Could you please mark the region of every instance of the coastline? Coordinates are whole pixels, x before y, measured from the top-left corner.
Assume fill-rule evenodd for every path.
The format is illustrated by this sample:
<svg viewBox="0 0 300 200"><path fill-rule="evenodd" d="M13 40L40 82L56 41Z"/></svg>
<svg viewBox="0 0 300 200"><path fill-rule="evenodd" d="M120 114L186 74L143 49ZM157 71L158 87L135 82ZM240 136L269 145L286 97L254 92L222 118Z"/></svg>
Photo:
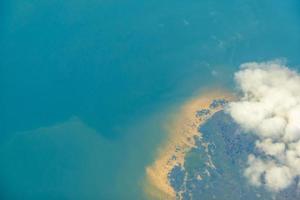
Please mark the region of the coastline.
<svg viewBox="0 0 300 200"><path fill-rule="evenodd" d="M198 127L202 124L215 113L223 109L223 106L216 106L215 108L209 107L214 100L222 99L229 101L233 99L233 96L228 92L221 90L216 90L212 92L205 92L202 94L192 98L184 103L179 109L175 116L172 117L165 126L167 137L165 141L157 151L157 155L155 160L151 165L146 168L146 182L144 188L145 192L150 199L175 199L176 195L175 191L171 186L168 179L168 175L174 166L179 165L184 166L184 160L186 152L190 149L195 146L194 136L201 135L198 130ZM203 109L205 110L209 110L209 113L204 116L206 117L197 117L196 112Z"/></svg>

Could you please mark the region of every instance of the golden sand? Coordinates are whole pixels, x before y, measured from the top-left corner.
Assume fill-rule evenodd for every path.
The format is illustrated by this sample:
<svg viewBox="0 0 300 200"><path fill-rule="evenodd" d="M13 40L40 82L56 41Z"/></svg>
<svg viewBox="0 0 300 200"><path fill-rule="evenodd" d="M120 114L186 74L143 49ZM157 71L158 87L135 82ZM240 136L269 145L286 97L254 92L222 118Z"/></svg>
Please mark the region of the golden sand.
<svg viewBox="0 0 300 200"><path fill-rule="evenodd" d="M199 135L198 127L202 124L215 113L221 110L221 106L214 109L210 109L209 106L214 99L224 99L228 101L232 100L232 96L225 92L221 91L214 92L210 92L192 99L187 102L180 108L179 112L171 122L166 125L166 129L168 136L166 141L158 151L157 158L152 165L146 168L146 182L145 191L151 199L175 199L176 194L172 187L171 187L168 179L168 175L172 168L177 165L183 166L186 152L195 146L194 136ZM209 109L210 113L204 118L196 117L196 112L202 109ZM175 155L177 159L173 159Z"/></svg>

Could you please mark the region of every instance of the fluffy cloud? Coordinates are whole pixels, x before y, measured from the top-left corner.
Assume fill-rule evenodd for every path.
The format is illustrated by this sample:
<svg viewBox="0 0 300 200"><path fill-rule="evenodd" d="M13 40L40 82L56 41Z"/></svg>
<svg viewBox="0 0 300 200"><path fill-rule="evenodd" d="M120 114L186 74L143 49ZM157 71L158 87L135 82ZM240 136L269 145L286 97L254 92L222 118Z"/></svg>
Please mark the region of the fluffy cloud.
<svg viewBox="0 0 300 200"><path fill-rule="evenodd" d="M245 176L249 179L250 183L256 186L263 186L272 191L279 191L284 189L291 185L295 179L300 176L300 75L287 67L282 63L278 61L258 63L254 62L241 65L241 70L235 74L235 80L242 96L238 101L230 103L226 110L239 125L247 132L251 132L257 135L256 147L262 154L259 156L249 155L248 160L248 166L245 170Z"/></svg>

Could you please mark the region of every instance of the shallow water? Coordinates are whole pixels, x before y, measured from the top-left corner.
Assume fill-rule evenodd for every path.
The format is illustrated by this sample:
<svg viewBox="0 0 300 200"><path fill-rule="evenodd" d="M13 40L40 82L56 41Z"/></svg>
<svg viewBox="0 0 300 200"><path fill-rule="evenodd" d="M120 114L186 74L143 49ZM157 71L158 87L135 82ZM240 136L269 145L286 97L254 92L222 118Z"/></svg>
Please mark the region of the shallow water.
<svg viewBox="0 0 300 200"><path fill-rule="evenodd" d="M2 0L0 4L0 139L1 158L0 163L0 189L2 196L8 199L18 199L19 195L39 199L84 199L88 198L101 199L140 198L143 193L141 180L144 174L144 167L152 161L156 149L165 136L160 125L169 113L170 109L200 89L213 86L232 87L232 74L242 62L261 61L280 58L285 59L292 68L299 68L300 58L300 2L296 0L281 1L277 0L214 1L140 1L94 0L86 2L82 0L60 1L56 0L47 2L40 1Z"/></svg>

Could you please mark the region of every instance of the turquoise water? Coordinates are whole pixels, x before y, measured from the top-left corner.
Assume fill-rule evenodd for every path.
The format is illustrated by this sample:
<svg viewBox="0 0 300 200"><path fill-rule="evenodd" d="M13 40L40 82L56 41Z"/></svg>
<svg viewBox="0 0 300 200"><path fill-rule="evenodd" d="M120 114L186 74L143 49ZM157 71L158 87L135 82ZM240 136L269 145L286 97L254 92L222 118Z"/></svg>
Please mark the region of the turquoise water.
<svg viewBox="0 0 300 200"><path fill-rule="evenodd" d="M27 199L140 199L143 194L141 184L145 166L151 162L156 148L164 137L160 125L171 107L189 97L197 89L213 86L231 87L233 74L241 63L249 61L261 61L280 58L287 60L288 64L294 68L300 68L300 2L296 0L236 0L230 1L204 0L179 1L137 0L120 1L112 0L72 0L68 1L4 0L0 3L0 146L0 188L2 199L18 199L22 196Z"/></svg>

